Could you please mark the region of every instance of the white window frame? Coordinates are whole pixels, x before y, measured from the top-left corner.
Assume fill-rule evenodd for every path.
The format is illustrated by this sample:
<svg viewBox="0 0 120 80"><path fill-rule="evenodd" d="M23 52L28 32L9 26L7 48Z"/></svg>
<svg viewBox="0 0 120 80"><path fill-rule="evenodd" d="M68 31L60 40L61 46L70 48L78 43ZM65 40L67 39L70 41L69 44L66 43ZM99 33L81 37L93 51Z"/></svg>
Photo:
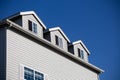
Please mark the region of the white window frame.
<svg viewBox="0 0 120 80"><path fill-rule="evenodd" d="M37 34L38 32L37 28L37 24L34 22L30 20L28 20L28 29L33 32ZM30 26L29 21L30 23L31 21L31 29ZM36 28L36 29L35 30L35 28Z"/></svg>
<svg viewBox="0 0 120 80"><path fill-rule="evenodd" d="M22 64L20 64L19 72L20 74L19 73L20 80L27 80L25 79L24 78L24 67L28 68L34 71L34 80L35 80L35 71L43 74L44 76L44 80L48 80L48 75L44 73L43 72L32 68L24 65Z"/></svg>
<svg viewBox="0 0 120 80"><path fill-rule="evenodd" d="M79 58L84 59L85 55L84 57L84 51L78 48L78 57L81 57Z"/></svg>

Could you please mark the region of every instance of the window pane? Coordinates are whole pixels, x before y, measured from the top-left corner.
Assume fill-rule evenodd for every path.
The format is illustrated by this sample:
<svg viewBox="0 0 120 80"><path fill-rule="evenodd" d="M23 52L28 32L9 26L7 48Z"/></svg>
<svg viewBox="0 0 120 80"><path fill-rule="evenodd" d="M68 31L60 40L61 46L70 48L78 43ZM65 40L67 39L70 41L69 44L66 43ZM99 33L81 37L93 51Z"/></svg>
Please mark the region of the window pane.
<svg viewBox="0 0 120 80"><path fill-rule="evenodd" d="M28 22L29 30L32 31L32 23L29 19Z"/></svg>
<svg viewBox="0 0 120 80"><path fill-rule="evenodd" d="M83 59L84 59L84 54L83 50L78 49L78 56Z"/></svg>
<svg viewBox="0 0 120 80"><path fill-rule="evenodd" d="M33 22L29 20L28 19L28 24L29 30L35 33L37 33L37 24L36 24Z"/></svg>
<svg viewBox="0 0 120 80"><path fill-rule="evenodd" d="M44 80L44 75L42 73L35 71L35 80Z"/></svg>
<svg viewBox="0 0 120 80"><path fill-rule="evenodd" d="M79 48L78 51L78 56L81 57L80 50Z"/></svg>
<svg viewBox="0 0 120 80"><path fill-rule="evenodd" d="M62 49L63 46L63 43L61 38L59 38L59 45Z"/></svg>
<svg viewBox="0 0 120 80"><path fill-rule="evenodd" d="M80 51L81 54L81 58L84 59L84 54L83 50Z"/></svg>
<svg viewBox="0 0 120 80"><path fill-rule="evenodd" d="M55 36L56 44L57 45L62 48L63 48L63 43L62 38L61 38L57 36Z"/></svg>
<svg viewBox="0 0 120 80"><path fill-rule="evenodd" d="M24 67L24 79L27 80L34 80L34 71L28 68Z"/></svg>
<svg viewBox="0 0 120 80"><path fill-rule="evenodd" d="M33 23L33 27L31 28L33 28L33 32L36 33L37 33L37 24Z"/></svg>
<svg viewBox="0 0 120 80"><path fill-rule="evenodd" d="M56 44L57 45L59 45L58 36L55 36Z"/></svg>

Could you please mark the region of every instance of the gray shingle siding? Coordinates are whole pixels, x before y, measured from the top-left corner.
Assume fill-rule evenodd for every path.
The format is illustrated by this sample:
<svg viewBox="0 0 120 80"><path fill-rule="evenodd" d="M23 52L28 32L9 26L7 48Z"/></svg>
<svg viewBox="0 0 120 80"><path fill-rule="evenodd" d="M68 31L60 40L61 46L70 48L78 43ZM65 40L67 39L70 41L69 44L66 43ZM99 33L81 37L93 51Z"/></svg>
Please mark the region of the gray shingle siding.
<svg viewBox="0 0 120 80"><path fill-rule="evenodd" d="M97 80L97 74L94 72L77 63L76 63L68 58L59 54L63 54L62 53L50 48L46 45L43 45L40 41L38 44L38 42L26 37L23 35L17 33L8 29L7 32L7 65L7 80L19 80L20 72L20 64L21 64L25 65L42 72L48 75L49 79L52 80L76 80L80 79L87 80L93 80L93 76L95 80ZM86 74L87 72L87 76Z"/></svg>

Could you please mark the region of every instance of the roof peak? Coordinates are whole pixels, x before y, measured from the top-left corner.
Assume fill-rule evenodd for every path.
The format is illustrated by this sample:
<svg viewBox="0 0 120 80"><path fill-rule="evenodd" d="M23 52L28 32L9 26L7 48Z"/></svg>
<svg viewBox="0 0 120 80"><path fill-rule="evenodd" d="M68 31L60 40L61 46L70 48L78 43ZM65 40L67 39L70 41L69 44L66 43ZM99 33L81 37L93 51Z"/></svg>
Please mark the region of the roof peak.
<svg viewBox="0 0 120 80"><path fill-rule="evenodd" d="M21 11L23 12L19 12L15 14L10 16L11 17L5 18L7 19L11 19L20 15L33 15L38 21L42 26L42 27L46 29L46 27L42 21L37 15L34 11Z"/></svg>

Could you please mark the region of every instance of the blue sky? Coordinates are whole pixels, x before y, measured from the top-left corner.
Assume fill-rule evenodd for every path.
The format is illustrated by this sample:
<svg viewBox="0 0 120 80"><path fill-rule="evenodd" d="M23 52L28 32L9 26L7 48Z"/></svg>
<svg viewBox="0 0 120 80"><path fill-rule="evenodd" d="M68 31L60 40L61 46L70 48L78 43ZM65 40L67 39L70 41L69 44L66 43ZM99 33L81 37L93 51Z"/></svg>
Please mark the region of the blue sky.
<svg viewBox="0 0 120 80"><path fill-rule="evenodd" d="M120 1L118 0L1 0L0 3L0 19L2 19L8 16L17 12L23 11L27 11L34 10L39 17L41 18L44 23L48 28L53 27L60 26L65 33L71 41L72 42L80 39L81 40L83 41L91 53L91 54L89 57L89 62L101 68L106 71L104 73L100 75L101 80L119 80L120 78L118 75L120 70L119 68L120 66L119 58L120 56L120 45L119 40L120 42L120 35L119 37L120 31Z"/></svg>

